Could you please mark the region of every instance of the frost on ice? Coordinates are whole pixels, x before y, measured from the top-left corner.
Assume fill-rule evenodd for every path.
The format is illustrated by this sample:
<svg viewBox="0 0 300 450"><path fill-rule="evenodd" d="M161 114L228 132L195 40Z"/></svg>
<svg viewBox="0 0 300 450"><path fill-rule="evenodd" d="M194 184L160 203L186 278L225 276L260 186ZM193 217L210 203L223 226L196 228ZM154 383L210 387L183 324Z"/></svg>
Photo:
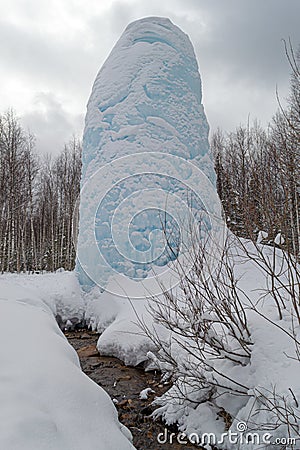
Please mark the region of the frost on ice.
<svg viewBox="0 0 300 450"><path fill-rule="evenodd" d="M207 177L214 191L214 171L209 153L208 134L209 129L202 104L201 83L196 58L189 37L168 19L152 17L132 22L126 29L97 75L87 107L83 146L83 163L77 269L82 286L90 288L95 282L105 288L109 275L118 273L137 280L145 278L153 266L164 266L169 260L176 259L181 237L181 221L174 211L183 211L182 203L189 197L188 209L206 209L205 201L191 189L187 196L190 167L180 167L179 161L189 161L202 170L202 177ZM160 161L150 157L154 152L163 156ZM213 202L205 188L206 200L208 204ZM176 168L175 175L170 172L169 167ZM167 157L178 158L170 161ZM169 238L166 247L166 234ZM198 184L203 183L199 177ZM97 278L101 272L101 280Z"/></svg>

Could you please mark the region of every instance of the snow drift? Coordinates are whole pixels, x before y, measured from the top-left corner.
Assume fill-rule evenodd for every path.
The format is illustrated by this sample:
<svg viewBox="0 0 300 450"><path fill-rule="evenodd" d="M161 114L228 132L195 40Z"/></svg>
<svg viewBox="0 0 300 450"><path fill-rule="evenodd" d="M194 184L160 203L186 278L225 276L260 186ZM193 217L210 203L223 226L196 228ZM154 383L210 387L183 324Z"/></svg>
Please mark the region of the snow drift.
<svg viewBox="0 0 300 450"><path fill-rule="evenodd" d="M118 422L117 412L107 393L87 377L81 370L78 357L74 349L70 346L57 324L50 306L41 300L36 284L44 284L48 289L48 295L50 299L61 274L53 274L52 276L38 275L27 280L26 284L31 285L31 289L22 285L27 276L20 276L19 283L15 284L16 276L1 275L0 284L1 288L0 309L0 381L0 448L12 450L78 450L95 448L106 450L134 449L129 440L130 432ZM67 290L76 280L71 274L64 279ZM70 320L77 311L68 312L68 300L64 313Z"/></svg>

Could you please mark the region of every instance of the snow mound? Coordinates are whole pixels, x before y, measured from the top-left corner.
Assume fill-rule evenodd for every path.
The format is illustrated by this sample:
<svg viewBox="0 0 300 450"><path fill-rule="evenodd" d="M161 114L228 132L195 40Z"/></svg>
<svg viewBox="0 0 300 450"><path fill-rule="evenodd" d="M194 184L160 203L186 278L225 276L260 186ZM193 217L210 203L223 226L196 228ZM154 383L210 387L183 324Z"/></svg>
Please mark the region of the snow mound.
<svg viewBox="0 0 300 450"><path fill-rule="evenodd" d="M34 277L19 276L20 279L16 286L3 281L7 278L17 281L17 276L9 276L0 279L1 287L0 310L0 340L2 344L0 348L0 396L1 400L0 411L0 448L12 450L78 450L96 448L100 450L133 450L134 448L128 439L131 433L118 422L117 412L107 393L87 377L81 370L77 354L67 341L57 325L50 307L39 298L36 290L23 287L22 284L30 285ZM55 284L55 280L61 281L60 274L45 278Z"/></svg>
<svg viewBox="0 0 300 450"><path fill-rule="evenodd" d="M250 335L250 358L241 364L224 356L223 352L213 354L207 343L216 329L215 339L222 339L223 330L216 324L205 337L197 341L192 331L190 340L169 330L169 339L162 339L166 344L164 349L160 348L156 355L149 354L152 363L173 379L174 384L166 393L153 402L160 407L155 411L155 417L161 417L169 424L177 424L180 431L189 436L199 437L199 441L209 433L213 433L214 444L221 448L232 449L238 448L255 450L267 448L299 448L300 387L299 378L299 345L300 327L293 309L293 297L288 295L292 288L291 280L297 279L298 264L287 266L286 254L279 249L255 244L242 239L238 240L232 237L230 252L230 265L233 269L234 277L241 307L246 318ZM263 269L263 260L272 262L271 266L278 275L274 283L278 283L276 292L285 304L280 318L270 287L272 279ZM167 364L162 356L165 350L174 357L173 364ZM233 419L230 428L226 428L224 411ZM202 316L203 320L213 321L213 313ZM230 349L232 333L227 333L226 342ZM205 364L200 364L200 351L204 357ZM186 322L187 328L192 322Z"/></svg>
<svg viewBox="0 0 300 450"><path fill-rule="evenodd" d="M15 299L24 299L24 292L29 292L26 302L33 302L34 298L38 304L43 304L45 309L46 305L56 318L59 324L63 328L68 321L74 326L84 321L85 307L81 294L80 286L73 272L64 271L60 271L56 273L32 274L6 274L0 276L1 294L1 298L11 298L12 294Z"/></svg>
<svg viewBox="0 0 300 450"><path fill-rule="evenodd" d="M102 293L95 286L90 293L84 295L87 306L85 318L87 325L101 334L98 341L97 347L101 355L114 356L120 359L127 365L135 366L147 360L147 353L155 348L152 341L146 336L141 327L142 323L152 324L152 320L151 316L147 310L148 307L149 295L142 287L142 283L136 283L119 274L119 276L109 281L108 290ZM137 294L138 287L143 294L141 298L129 298L135 287L135 294ZM123 296L110 293L110 291L117 291L116 285L122 288ZM128 296L124 295L126 292Z"/></svg>

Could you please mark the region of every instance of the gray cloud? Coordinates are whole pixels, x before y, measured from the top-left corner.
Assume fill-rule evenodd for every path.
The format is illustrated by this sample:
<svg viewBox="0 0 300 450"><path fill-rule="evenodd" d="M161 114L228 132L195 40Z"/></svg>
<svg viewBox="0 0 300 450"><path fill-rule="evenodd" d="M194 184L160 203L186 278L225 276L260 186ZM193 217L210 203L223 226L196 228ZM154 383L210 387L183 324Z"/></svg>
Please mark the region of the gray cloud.
<svg viewBox="0 0 300 450"><path fill-rule="evenodd" d="M213 2L208 12L211 25L210 39L201 46L201 42L198 42L199 48L203 47L203 52L208 58L217 60L220 69L220 65L235 78L244 77L262 84L278 81L279 77L286 77L286 70L281 39L288 39L289 35L295 42L295 46L299 44L300 34L299 30L300 2L293 0L287 2L279 0L263 0L241 1L229 0L224 2L224 8L216 8L217 3L220 7L220 2ZM198 1L198 9L203 4L207 7L208 2Z"/></svg>
<svg viewBox="0 0 300 450"><path fill-rule="evenodd" d="M36 135L41 146L48 151L63 145L73 132L80 133L82 129L82 118L95 75L128 22L149 15L168 16L189 35L194 45L199 62L203 81L205 107L212 127L232 128L247 119L249 112L253 119L256 115L265 124L276 110L275 88L277 84L283 98L287 93L289 77L289 68L285 58L281 38L291 38L296 48L300 42L299 20L300 14L300 4L299 0L183 0L105 0L94 2L88 9L84 0L54 1L51 5L42 0L38 3L34 0L27 0L26 4L17 0L11 0L9 12L3 6L0 22L0 94L3 98L2 107L15 107L20 115L24 116L24 122ZM22 102L22 88L27 101ZM9 101L6 88L10 84ZM13 79L17 82L14 95Z"/></svg>
<svg viewBox="0 0 300 450"><path fill-rule="evenodd" d="M30 112L22 116L22 123L25 128L30 130L37 137L37 146L42 153L50 153L55 154L62 150L64 143L74 134L76 129L81 129L83 126L83 115L77 114L72 115L66 112L63 106L55 96L53 93L49 93L41 92L36 95L34 99L34 109Z"/></svg>
<svg viewBox="0 0 300 450"><path fill-rule="evenodd" d="M19 73L24 79L24 82L37 81L47 83L60 89L65 88L69 89L70 87L77 88L85 77L86 72L90 70L89 63L91 55L88 51L84 49L79 39L72 42L65 42L59 39L51 38L40 31L28 30L16 25L10 24L0 21L0 51L2 64L7 67L7 71Z"/></svg>

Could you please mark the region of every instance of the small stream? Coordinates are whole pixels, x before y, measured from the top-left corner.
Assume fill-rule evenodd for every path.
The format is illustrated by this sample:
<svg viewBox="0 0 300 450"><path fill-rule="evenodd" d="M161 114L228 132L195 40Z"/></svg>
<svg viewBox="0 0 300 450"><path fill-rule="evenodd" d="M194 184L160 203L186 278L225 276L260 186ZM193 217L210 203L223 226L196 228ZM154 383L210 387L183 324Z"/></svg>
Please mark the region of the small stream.
<svg viewBox="0 0 300 450"><path fill-rule="evenodd" d="M82 369L92 380L105 389L114 402L118 411L120 421L129 428L133 436L133 443L137 450L180 450L180 449L191 450L200 449L190 444L178 444L175 437L172 443L169 442L160 444L157 439L158 435L162 432L161 438L164 442L165 429L168 429L168 440L171 432L178 433L176 428L172 429L164 424L160 421L154 421L150 416L154 409L151 404L154 398L163 394L171 385L160 384L160 374L156 372L145 372L143 367L135 367L125 366L123 362L116 358L112 357L100 356L96 348L97 341L99 336L96 332L84 329L85 330L66 331L65 334L70 344L74 347L78 354L80 359ZM146 388L150 388L155 392L149 395L148 400L142 400L139 398L140 392Z"/></svg>

